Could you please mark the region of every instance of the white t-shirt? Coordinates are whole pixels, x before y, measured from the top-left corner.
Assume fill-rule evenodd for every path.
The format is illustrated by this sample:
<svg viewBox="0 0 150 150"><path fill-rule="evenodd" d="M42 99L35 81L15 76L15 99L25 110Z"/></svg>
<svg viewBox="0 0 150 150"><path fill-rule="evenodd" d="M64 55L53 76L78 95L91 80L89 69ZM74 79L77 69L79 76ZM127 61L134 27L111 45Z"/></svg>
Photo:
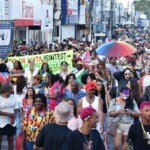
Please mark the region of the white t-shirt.
<svg viewBox="0 0 150 150"><path fill-rule="evenodd" d="M23 89L23 93L21 94L17 94L16 89L16 84L14 87L14 99L17 104L17 107L20 109L22 107L22 103L23 97L24 99L27 92L27 89L25 88Z"/></svg>
<svg viewBox="0 0 150 150"><path fill-rule="evenodd" d="M31 83L32 79L32 77L38 74L39 69L36 67L35 67L32 75L31 77L31 73L29 68L28 66L25 70L25 74L23 75L27 78L27 82L30 83Z"/></svg>
<svg viewBox="0 0 150 150"><path fill-rule="evenodd" d="M123 71L123 67L121 65L117 65L115 66L111 64L106 64L106 68L110 70L108 71L111 71L112 74L119 71ZM118 83L116 79L114 79L113 87L117 87L118 85Z"/></svg>
<svg viewBox="0 0 150 150"><path fill-rule="evenodd" d="M14 95L12 95L8 98L7 98L0 96L0 110L1 112L14 113L14 110L17 109L18 109L17 103L16 103L14 99ZM0 115L0 128L2 128L6 126L7 124L11 124L10 120L11 119L7 116ZM16 123L15 123L11 126L16 126Z"/></svg>
<svg viewBox="0 0 150 150"><path fill-rule="evenodd" d="M149 75L145 77L144 76L143 82L143 86L146 87L150 85L150 75Z"/></svg>

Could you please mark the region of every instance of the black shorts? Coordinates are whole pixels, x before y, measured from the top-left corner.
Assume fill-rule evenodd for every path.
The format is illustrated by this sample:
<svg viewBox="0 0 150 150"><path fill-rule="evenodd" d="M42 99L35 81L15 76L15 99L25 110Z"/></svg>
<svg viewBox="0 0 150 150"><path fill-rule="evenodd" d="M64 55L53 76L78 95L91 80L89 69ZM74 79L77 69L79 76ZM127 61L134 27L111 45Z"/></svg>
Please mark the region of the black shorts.
<svg viewBox="0 0 150 150"><path fill-rule="evenodd" d="M15 135L16 131L16 127L14 127L9 124L8 125L4 126L6 127L0 128L0 136L4 135L11 136Z"/></svg>

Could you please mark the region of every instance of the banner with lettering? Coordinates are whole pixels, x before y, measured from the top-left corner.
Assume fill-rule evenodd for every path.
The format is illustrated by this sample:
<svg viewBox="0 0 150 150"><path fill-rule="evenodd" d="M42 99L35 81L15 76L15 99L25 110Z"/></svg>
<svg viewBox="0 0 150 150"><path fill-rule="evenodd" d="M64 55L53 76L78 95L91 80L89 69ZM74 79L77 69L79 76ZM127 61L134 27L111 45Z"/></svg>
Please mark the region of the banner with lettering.
<svg viewBox="0 0 150 150"><path fill-rule="evenodd" d="M9 21L1 20L0 23L0 61L5 59L12 49L13 47L13 39L14 35L15 23L14 21Z"/></svg>
<svg viewBox="0 0 150 150"><path fill-rule="evenodd" d="M41 68L42 64L43 59L44 60L47 60L50 68L53 72L54 74L58 72L60 70L61 64L62 61L66 61L69 64L68 69L71 70L72 68L73 51L71 50L68 51L56 52L47 53L38 55L20 56L16 57L8 57L8 61L14 63L14 61L18 60L19 61L20 61L23 67L24 68L25 68L29 65L28 63L29 59L34 59L35 61L35 66L38 66L36 67Z"/></svg>

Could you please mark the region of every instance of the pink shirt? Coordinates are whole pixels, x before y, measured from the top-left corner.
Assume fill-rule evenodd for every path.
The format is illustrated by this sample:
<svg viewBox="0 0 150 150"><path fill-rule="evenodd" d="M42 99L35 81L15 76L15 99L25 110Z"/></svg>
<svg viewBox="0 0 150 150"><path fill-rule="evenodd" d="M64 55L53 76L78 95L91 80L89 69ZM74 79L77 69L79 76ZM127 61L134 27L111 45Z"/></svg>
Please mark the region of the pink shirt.
<svg viewBox="0 0 150 150"><path fill-rule="evenodd" d="M81 127L83 123L79 115L78 118L73 117L70 121L69 119L68 125L67 125L69 129L73 131Z"/></svg>

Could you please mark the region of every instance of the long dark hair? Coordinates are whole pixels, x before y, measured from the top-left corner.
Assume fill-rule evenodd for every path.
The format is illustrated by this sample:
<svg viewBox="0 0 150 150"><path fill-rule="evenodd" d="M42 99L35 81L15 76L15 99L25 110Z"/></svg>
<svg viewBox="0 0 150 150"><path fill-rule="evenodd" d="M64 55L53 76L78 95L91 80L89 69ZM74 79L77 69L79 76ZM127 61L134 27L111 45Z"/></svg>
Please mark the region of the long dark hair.
<svg viewBox="0 0 150 150"><path fill-rule="evenodd" d="M35 92L34 88L30 87L28 87L27 90L26 94L25 99L28 99L28 90L31 89L32 89L33 94L32 98L34 101L36 93Z"/></svg>
<svg viewBox="0 0 150 150"><path fill-rule="evenodd" d="M50 72L49 66L46 62L47 66L46 72ZM43 63L40 69L41 70L43 70L43 67L45 63Z"/></svg>
<svg viewBox="0 0 150 150"><path fill-rule="evenodd" d="M100 79L97 79L96 82L101 82L102 84L102 88L100 92L101 96L102 99L105 100L106 93L105 90L103 83L104 82ZM95 95L98 96L98 92L96 88L95 93Z"/></svg>
<svg viewBox="0 0 150 150"><path fill-rule="evenodd" d="M8 72L9 73L7 66L5 63L0 63L0 72Z"/></svg>
<svg viewBox="0 0 150 150"><path fill-rule="evenodd" d="M50 77L50 84L52 87L54 83L57 82L57 77L53 74L51 74Z"/></svg>
<svg viewBox="0 0 150 150"><path fill-rule="evenodd" d="M17 62L18 64L18 68L21 70L23 70L23 68L21 64L21 62L16 60L14 63Z"/></svg>
<svg viewBox="0 0 150 150"><path fill-rule="evenodd" d="M68 75L67 76L64 83L64 87L66 87L67 86L69 82L69 78L72 77L75 79L76 79L76 76L72 73Z"/></svg>
<svg viewBox="0 0 150 150"><path fill-rule="evenodd" d="M130 82L131 91L131 95L134 100L138 103L140 100L140 96L139 87L138 83L136 79L130 79L129 83Z"/></svg>
<svg viewBox="0 0 150 150"><path fill-rule="evenodd" d="M26 81L25 77L21 75L21 76L18 77L16 83L16 93L18 94L22 94L23 90L26 85Z"/></svg>
<svg viewBox="0 0 150 150"><path fill-rule="evenodd" d="M77 117L78 119L77 108L77 107L74 99L70 98L69 97L66 101L66 102L71 101L73 102L74 106L73 112L76 119Z"/></svg>
<svg viewBox="0 0 150 150"><path fill-rule="evenodd" d="M103 101L103 112L107 112L107 108L105 99L106 97L105 86L104 88L103 81L101 79L97 79L96 82L97 84L97 82L101 82L102 84L102 88L100 92L101 96L101 98ZM95 93L96 94L94 95L99 96L98 94L98 90L96 88Z"/></svg>
<svg viewBox="0 0 150 150"><path fill-rule="evenodd" d="M129 90L130 95L128 99L126 99L126 103L124 109L128 109L133 110L134 108L133 98L131 96L131 92L129 88L127 87L123 87L120 89L120 93L121 93L125 90Z"/></svg>

